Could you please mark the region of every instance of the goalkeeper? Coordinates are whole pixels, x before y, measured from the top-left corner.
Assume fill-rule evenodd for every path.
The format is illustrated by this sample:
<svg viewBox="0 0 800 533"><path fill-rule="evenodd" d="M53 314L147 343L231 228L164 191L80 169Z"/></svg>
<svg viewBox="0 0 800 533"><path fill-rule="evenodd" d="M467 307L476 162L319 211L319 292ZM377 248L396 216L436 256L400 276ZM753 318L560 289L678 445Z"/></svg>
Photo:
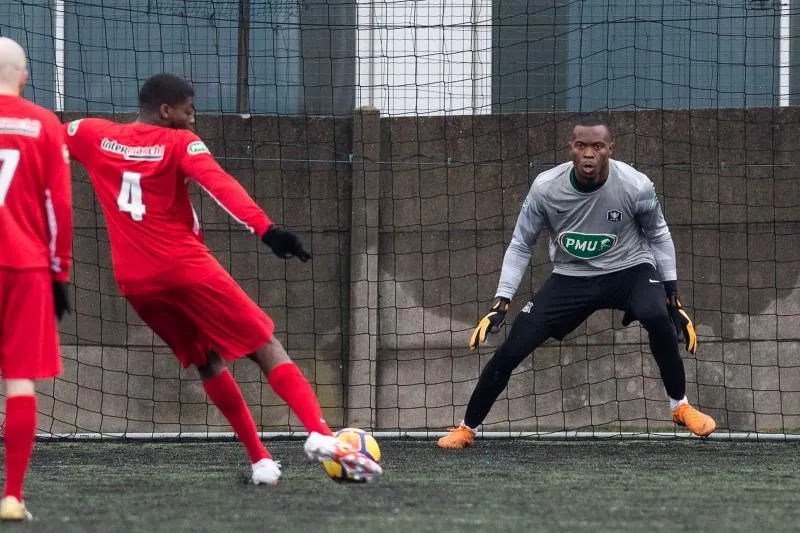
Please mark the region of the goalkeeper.
<svg viewBox="0 0 800 533"><path fill-rule="evenodd" d="M522 206L511 242L505 254L495 301L490 311L478 324L469 342L473 350L502 326L511 300L529 263L536 236L543 228L550 232L549 250L554 272L517 316L506 340L484 367L469 401L464 419L459 426L437 442L442 448L462 448L472 444L477 427L482 423L497 398L506 387L513 370L530 354L550 337L561 340L599 309L619 309L625 311L624 326L637 319L647 331L652 353L657 363L670 403L674 422L703 437L712 433L717 425L713 419L690 406L685 395L685 373L678 346L681 341L690 353L697 353L697 339L692 322L682 307L677 292L677 273L674 246L652 183L646 176L625 163L611 159L614 144L609 126L594 123L575 126L569 145L572 160L537 176Z"/></svg>

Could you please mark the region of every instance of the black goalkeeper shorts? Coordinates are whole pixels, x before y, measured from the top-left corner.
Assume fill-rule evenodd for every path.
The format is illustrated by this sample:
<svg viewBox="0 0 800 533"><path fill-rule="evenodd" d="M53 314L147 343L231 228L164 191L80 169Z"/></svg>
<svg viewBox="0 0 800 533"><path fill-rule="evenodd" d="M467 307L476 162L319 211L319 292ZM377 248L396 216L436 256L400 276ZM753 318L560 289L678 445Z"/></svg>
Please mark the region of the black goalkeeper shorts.
<svg viewBox="0 0 800 533"><path fill-rule="evenodd" d="M524 307L515 319L511 334L524 328L526 338L533 333L538 339L532 343L536 346L550 337L561 340L589 317L595 311L603 309L616 309L626 311L635 311L647 308L656 308L666 314L665 300L666 296L665 289L656 270L652 265L645 263L616 272L595 276L583 277L552 274L546 281L543 286Z"/></svg>

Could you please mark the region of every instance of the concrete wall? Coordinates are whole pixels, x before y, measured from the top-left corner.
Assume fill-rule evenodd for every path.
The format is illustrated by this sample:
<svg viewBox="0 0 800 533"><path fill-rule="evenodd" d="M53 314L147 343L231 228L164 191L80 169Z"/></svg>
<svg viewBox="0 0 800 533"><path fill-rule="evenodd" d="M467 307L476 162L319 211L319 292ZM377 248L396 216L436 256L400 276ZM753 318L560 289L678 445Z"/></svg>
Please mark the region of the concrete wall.
<svg viewBox="0 0 800 533"><path fill-rule="evenodd" d="M504 336L498 335L478 354L465 348L471 329L494 295L502 258L522 201L535 174L566 159L566 141L573 122L570 116L532 114L381 119L376 109L365 109L348 119L256 117L247 121L235 116L202 118L198 128L219 160L248 190L276 221L301 234L315 255L309 264L277 259L255 237L238 228L208 197L197 196L209 247L276 322L278 336L315 385L330 423L387 429L439 429L459 421L481 367ZM744 110L619 112L608 117L616 134L616 157L647 173L656 184L678 250L680 286L684 301L693 313L700 337L698 356L685 355L689 399L715 416L723 429L768 431L800 428L800 221L800 187L795 163L800 125L799 108ZM40 428L55 432L228 431L220 414L208 405L193 370L184 371L118 294L113 281L103 221L86 176L75 165L75 313L62 323L65 375L42 385ZM541 430L596 428L671 428L665 395L642 329L620 327L621 314L598 313L562 343L547 343L522 365L487 420L487 428ZM232 366L259 425L265 431L301 428L248 360ZM543 238L539 240L530 274L521 282L511 318L550 272Z"/></svg>

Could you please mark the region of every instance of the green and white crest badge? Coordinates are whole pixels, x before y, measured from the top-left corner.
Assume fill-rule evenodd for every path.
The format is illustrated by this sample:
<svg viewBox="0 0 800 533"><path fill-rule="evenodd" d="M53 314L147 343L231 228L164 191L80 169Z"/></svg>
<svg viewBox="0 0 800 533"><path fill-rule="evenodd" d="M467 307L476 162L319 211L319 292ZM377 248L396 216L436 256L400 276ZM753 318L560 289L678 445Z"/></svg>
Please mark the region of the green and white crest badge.
<svg viewBox="0 0 800 533"><path fill-rule="evenodd" d="M194 141L187 146L187 153L190 155L197 155L203 153L210 153L210 152L206 145L201 141Z"/></svg>
<svg viewBox="0 0 800 533"><path fill-rule="evenodd" d="M69 136L74 136L78 130L81 120L81 119L80 119L69 122L67 128L67 132Z"/></svg>

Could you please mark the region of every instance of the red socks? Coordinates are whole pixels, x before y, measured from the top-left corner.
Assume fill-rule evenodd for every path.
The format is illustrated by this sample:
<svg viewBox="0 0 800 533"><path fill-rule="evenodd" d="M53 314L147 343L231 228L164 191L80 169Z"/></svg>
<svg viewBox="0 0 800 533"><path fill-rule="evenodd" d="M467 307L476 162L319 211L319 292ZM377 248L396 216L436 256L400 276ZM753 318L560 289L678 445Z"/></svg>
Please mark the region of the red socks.
<svg viewBox="0 0 800 533"><path fill-rule="evenodd" d="M253 463L265 458L271 458L258 437L255 424L238 386L227 368L218 375L211 379L204 381L203 385L210 399L222 412L246 448ZM324 435L332 435L332 432L326 423L314 391L296 364L290 362L275 367L267 377L269 383L277 394L285 401L300 420L308 432L317 432Z"/></svg>
<svg viewBox="0 0 800 533"><path fill-rule="evenodd" d="M245 447L252 463L255 463L262 459L271 457L260 440L255 423L238 385L226 367L220 374L208 380L203 381L204 389L211 400L221 411Z"/></svg>
<svg viewBox="0 0 800 533"><path fill-rule="evenodd" d="M26 474L33 449L37 417L35 396L13 396L6 399L6 414L4 430L6 476L5 483L4 496L13 496L22 501L24 479Z"/></svg>
<svg viewBox="0 0 800 533"><path fill-rule="evenodd" d="M289 362L276 367L267 375L267 380L277 395L283 399L300 420L303 425L308 432L317 432L324 435L333 435L324 418L316 396L309 383L295 363Z"/></svg>

